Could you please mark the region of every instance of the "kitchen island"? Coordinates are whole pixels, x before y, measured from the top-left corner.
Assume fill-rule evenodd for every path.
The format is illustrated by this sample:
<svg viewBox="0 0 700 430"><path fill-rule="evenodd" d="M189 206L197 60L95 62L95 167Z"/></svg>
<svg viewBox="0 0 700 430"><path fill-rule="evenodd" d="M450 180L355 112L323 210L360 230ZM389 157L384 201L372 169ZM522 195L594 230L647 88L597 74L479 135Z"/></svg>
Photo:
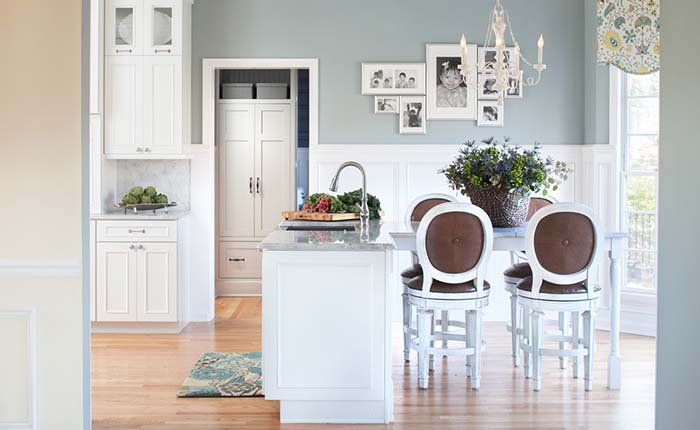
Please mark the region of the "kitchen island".
<svg viewBox="0 0 700 430"><path fill-rule="evenodd" d="M329 227L291 225L305 230L287 230L284 224L265 238L259 246L263 256L262 287L263 297L263 370L265 399L280 400L280 420L284 423L385 423L393 421L393 393L391 375L391 307L393 300L391 273L391 254L394 248L389 225L371 220L366 230L361 231L359 223L354 223L349 230L322 230Z"/></svg>

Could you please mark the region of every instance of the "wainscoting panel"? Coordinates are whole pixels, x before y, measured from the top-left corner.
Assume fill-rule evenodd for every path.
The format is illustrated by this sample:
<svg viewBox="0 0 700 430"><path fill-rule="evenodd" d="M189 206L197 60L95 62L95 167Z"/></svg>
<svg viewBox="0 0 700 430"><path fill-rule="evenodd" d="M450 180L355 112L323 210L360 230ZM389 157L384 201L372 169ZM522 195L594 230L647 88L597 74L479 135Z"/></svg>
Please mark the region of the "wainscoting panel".
<svg viewBox="0 0 700 430"><path fill-rule="evenodd" d="M3 342L2 351L0 355L0 379L5 387L0 392L0 429L34 429L36 421L36 386L35 382L36 370L36 356L35 315L33 310L7 309L0 309L0 338Z"/></svg>

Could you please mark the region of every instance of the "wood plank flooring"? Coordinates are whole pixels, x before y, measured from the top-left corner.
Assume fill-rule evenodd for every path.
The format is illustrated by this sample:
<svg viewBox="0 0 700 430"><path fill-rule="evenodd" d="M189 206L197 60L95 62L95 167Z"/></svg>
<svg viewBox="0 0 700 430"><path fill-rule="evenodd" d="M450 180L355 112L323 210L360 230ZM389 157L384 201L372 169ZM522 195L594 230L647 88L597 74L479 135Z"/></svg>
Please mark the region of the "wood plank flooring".
<svg viewBox="0 0 700 430"><path fill-rule="evenodd" d="M532 391L520 370L511 366L510 337L501 323L487 323L484 332L488 347L483 356L481 391L471 391L463 359L458 357L438 360L427 391L418 390L414 354L412 363L404 363L401 352L402 346L400 325L395 325L393 331L393 376L395 396L395 422L391 425L332 426L328 425L279 425L279 402L255 398L229 399L179 399L174 395L200 354L207 351L259 351L261 340L261 298L219 298L216 302L216 320L210 323L192 323L179 335L161 335L93 334L92 342L93 428L97 430L148 430L271 429L275 428L298 429L326 428L391 429L634 429L653 429L654 403L654 370L655 342L653 338L628 335L622 336L623 368L623 390L611 392L605 388L608 345L607 332L598 332L594 391L588 393L583 390L583 380L571 379L571 369L559 370L557 358L545 358L543 388L538 394Z"/></svg>

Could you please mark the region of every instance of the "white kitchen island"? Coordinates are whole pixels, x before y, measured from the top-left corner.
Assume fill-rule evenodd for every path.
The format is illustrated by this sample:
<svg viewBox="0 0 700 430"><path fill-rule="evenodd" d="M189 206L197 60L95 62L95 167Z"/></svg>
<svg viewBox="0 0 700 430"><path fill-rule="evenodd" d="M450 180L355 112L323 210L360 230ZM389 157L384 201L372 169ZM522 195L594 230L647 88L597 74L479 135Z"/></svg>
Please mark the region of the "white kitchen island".
<svg viewBox="0 0 700 430"><path fill-rule="evenodd" d="M387 226L371 220L366 236L362 237L358 222L356 231L290 231L278 229L264 239L259 247L263 255L263 375L265 398L280 401L280 421L285 423L385 423L393 421L393 393L391 375L391 306L394 300L391 285L391 254L394 246Z"/></svg>

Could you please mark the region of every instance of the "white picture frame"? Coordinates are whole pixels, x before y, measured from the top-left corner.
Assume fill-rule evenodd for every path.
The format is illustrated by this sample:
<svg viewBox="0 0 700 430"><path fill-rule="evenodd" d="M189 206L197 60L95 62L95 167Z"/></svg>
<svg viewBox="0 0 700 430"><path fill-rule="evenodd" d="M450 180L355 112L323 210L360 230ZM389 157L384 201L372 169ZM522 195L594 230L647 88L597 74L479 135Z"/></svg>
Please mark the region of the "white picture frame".
<svg viewBox="0 0 700 430"><path fill-rule="evenodd" d="M426 134L426 96L400 96L399 121L399 134Z"/></svg>
<svg viewBox="0 0 700 430"><path fill-rule="evenodd" d="M362 95L425 95L425 63L362 63L362 78L361 91Z"/></svg>
<svg viewBox="0 0 700 430"><path fill-rule="evenodd" d="M400 103L399 96L374 96L374 113L382 115L389 114L399 115L399 104Z"/></svg>
<svg viewBox="0 0 700 430"><path fill-rule="evenodd" d="M496 83L496 77L495 73L478 73L477 89L478 99L481 100L496 100L499 98L499 94L498 90L495 90L494 87Z"/></svg>
<svg viewBox="0 0 700 430"><path fill-rule="evenodd" d="M509 74L509 87L506 91L505 97L508 99L523 99L523 73L522 71L518 74ZM511 88L511 84L515 81L515 88L513 89Z"/></svg>
<svg viewBox="0 0 700 430"><path fill-rule="evenodd" d="M478 48L478 61L482 68L479 72L486 73L494 70L493 65L495 62L496 47L482 47L484 46ZM508 61L510 70L514 70L518 68L519 64L519 56L517 56L514 47L504 47L504 55Z"/></svg>
<svg viewBox="0 0 700 430"><path fill-rule="evenodd" d="M442 77L442 71L448 71L448 78L453 78L456 69L455 65L461 66L461 49L459 44L426 44L426 105L427 109L426 116L427 120L477 120L477 92L474 85L467 86L464 82L460 83L458 88L451 88L452 85L445 86ZM472 81L476 83L477 70L476 66L477 52L477 45L471 44L467 46L467 61L470 66L470 74ZM466 101L464 101L464 95L466 95Z"/></svg>
<svg viewBox="0 0 700 430"><path fill-rule="evenodd" d="M481 127L504 127L504 104L500 104L497 100L493 101L489 100L480 100L478 103L478 114L477 125Z"/></svg>

